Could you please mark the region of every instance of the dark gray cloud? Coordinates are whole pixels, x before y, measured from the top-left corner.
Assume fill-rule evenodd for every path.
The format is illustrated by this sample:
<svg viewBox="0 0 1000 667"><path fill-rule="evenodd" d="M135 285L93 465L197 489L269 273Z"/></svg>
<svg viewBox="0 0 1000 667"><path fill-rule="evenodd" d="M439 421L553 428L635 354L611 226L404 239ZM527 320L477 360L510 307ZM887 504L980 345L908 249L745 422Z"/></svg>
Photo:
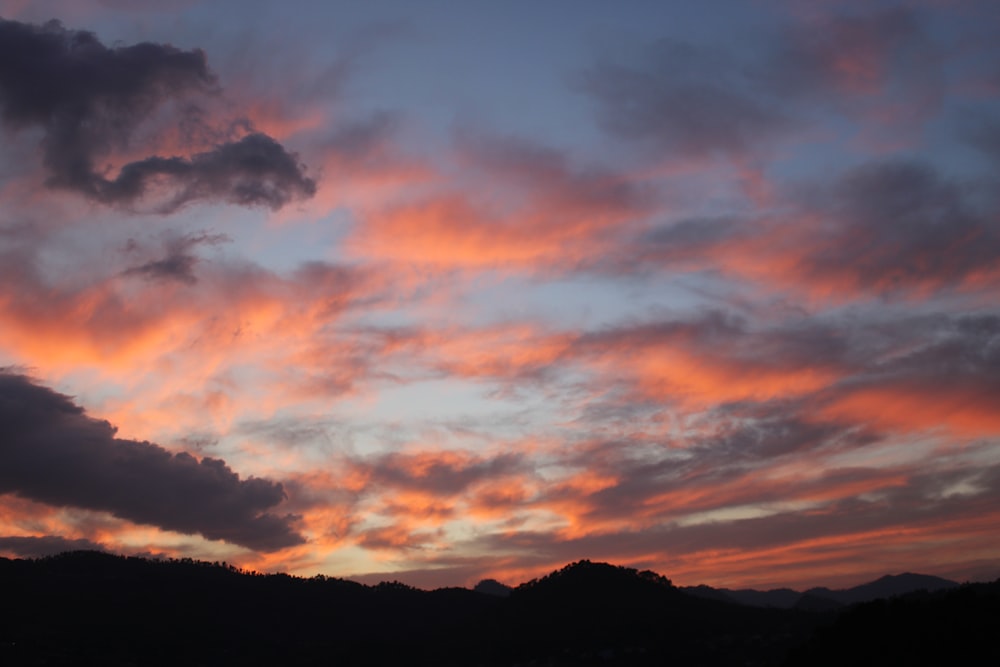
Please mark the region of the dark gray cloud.
<svg viewBox="0 0 1000 667"><path fill-rule="evenodd" d="M883 347L881 356L873 354L866 369L843 380L817 396L817 403L838 399L856 392L872 389L925 400L928 410L936 410L939 417L959 416L982 423L994 423L1000 401L1000 317L992 313L957 317L941 316L905 319L897 325L900 332L909 327L909 331L898 335L890 346ZM917 423L924 415L916 414L912 416Z"/></svg>
<svg viewBox="0 0 1000 667"><path fill-rule="evenodd" d="M36 558L49 556L69 551L85 550L90 551L107 551L104 546L86 539L69 539L58 536L0 536L0 552L23 558Z"/></svg>
<svg viewBox="0 0 1000 667"><path fill-rule="evenodd" d="M332 443L333 437L342 438L341 424L333 420L319 418L309 419L286 417L276 417L268 419L242 421L237 427L239 433L264 439L268 442L276 445L293 448L307 446L318 447Z"/></svg>
<svg viewBox="0 0 1000 667"><path fill-rule="evenodd" d="M432 492L444 496L449 496L461 493L472 484L514 474L524 470L525 462L520 454L507 454L489 458L470 457L443 452L410 455L391 453L365 461L358 461L353 464L376 486Z"/></svg>
<svg viewBox="0 0 1000 667"><path fill-rule="evenodd" d="M324 144L326 148L352 166L361 167L383 148L391 136L396 127L398 119L395 114L384 112L377 112L366 118L345 125L337 130Z"/></svg>
<svg viewBox="0 0 1000 667"><path fill-rule="evenodd" d="M819 96L829 99L835 96L874 96L892 87L894 94L903 95L909 103L937 101L941 94L940 66L945 55L926 32L921 14L912 8L892 7L852 13L833 13L785 27L773 36L770 45L770 56L755 74L759 81L779 94L797 96Z"/></svg>
<svg viewBox="0 0 1000 667"><path fill-rule="evenodd" d="M816 114L815 103L824 104L824 110L870 125L875 111L892 111L893 122L882 124L882 134L902 128L911 129L930 119L943 103L946 89L943 67L947 54L929 36L919 11L900 7L867 11L825 13L818 19L790 22L767 34L759 34L727 48L694 44L665 39L654 43L637 57L622 58L604 57L584 72L578 81L581 89L596 101L599 122L611 135L655 148L662 158L699 158L717 156L742 159L758 157L792 132L805 127Z"/></svg>
<svg viewBox="0 0 1000 667"><path fill-rule="evenodd" d="M173 453L153 443L118 439L110 423L92 418L69 398L37 384L21 374L1 373L0 384L0 493L11 493L46 504L106 511L126 520L236 544L260 551L272 551L305 542L294 527L296 516L269 513L286 498L282 484L254 477L243 480L220 459L198 459L186 453Z"/></svg>
<svg viewBox="0 0 1000 667"><path fill-rule="evenodd" d="M629 276L639 270L675 272L699 271L704 274L725 273L728 267L719 256L725 249L733 247L738 248L766 233L766 224L752 217L739 218L737 216L684 218L662 221L635 235L630 242L622 245L623 251L610 253L598 258L586 267L597 272L623 276Z"/></svg>
<svg viewBox="0 0 1000 667"><path fill-rule="evenodd" d="M525 568L553 569L571 561L586 558L651 568L664 573L692 568L691 556L701 558L704 551L736 551L749 554L758 549L799 549L810 554L811 574L801 576L810 586L825 583L814 579L817 566L842 564L846 560L870 558L876 563L898 558L898 545L893 538L901 526L910 531L946 532L967 523L972 534L963 535L969 543L990 544L992 534L981 518L994 514L1000 492L1000 465L975 466L964 461L930 474L860 468L831 470L818 477L814 489L821 492L824 486L862 480L887 481L883 490L866 498L845 498L834 502L823 511L778 512L761 517L683 524L667 521L637 529L618 524L606 531L597 530L583 536L557 540L546 531L512 530L490 533L456 544L453 554L408 552L408 568L390 573L373 573L351 577L369 584L392 578L427 588L455 583L456 578L471 584L512 563ZM972 555L967 561L948 564L949 572L961 572L964 578L983 570L984 563ZM989 567L984 579L995 578L995 567ZM714 583L710 581L683 581L679 583ZM871 533L883 535L873 543ZM873 568L873 578L884 573ZM905 473L905 482L893 478ZM488 555L456 556L461 553ZM756 571L756 563L746 566Z"/></svg>
<svg viewBox="0 0 1000 667"><path fill-rule="evenodd" d="M968 144L988 157L996 166L1000 168L1000 122L994 114L978 113L970 112L965 115L959 128L960 135ZM1000 76L996 85L1000 89Z"/></svg>
<svg viewBox="0 0 1000 667"><path fill-rule="evenodd" d="M168 239L165 243L166 254L158 259L151 260L124 270L123 275L140 277L150 280L173 280L192 285L197 282L194 270L200 258L193 252L198 245L215 245L230 241L228 236L221 234L210 234L203 232ZM129 251L137 248L133 240L129 245Z"/></svg>
<svg viewBox="0 0 1000 667"><path fill-rule="evenodd" d="M628 323L581 335L575 344L584 349L591 348L599 349L638 345L643 346L651 344L655 345L669 341L696 341L707 344L714 342L725 341L744 335L747 331L748 321L741 316L721 310L709 310L692 317L662 318L646 322Z"/></svg>
<svg viewBox="0 0 1000 667"><path fill-rule="evenodd" d="M483 170L486 175L526 186L553 211L548 214L557 217L558 209L570 210L575 215L585 212L590 215L612 214L617 217L629 217L651 211L653 201L652 193L623 174L600 166L584 167L575 164L566 153L531 141L509 136L499 136L467 130L457 132L456 139L469 168Z"/></svg>
<svg viewBox="0 0 1000 667"><path fill-rule="evenodd" d="M356 543L363 548L373 550L423 549L425 545L440 537L440 531L410 531L405 528L399 528L392 526L371 529L358 534Z"/></svg>
<svg viewBox="0 0 1000 667"><path fill-rule="evenodd" d="M911 530L940 523L981 523L981 517L994 513L1000 489L998 478L999 466L994 465L981 469L967 464L965 469L911 476L902 483L892 477L902 472L859 468L829 471L818 478L813 490L821 492L825 485L864 480L885 480L886 484L878 493L866 498L845 498L832 503L821 513L807 511L779 512L767 516L724 521L720 520L686 524L663 521L657 526L640 529L620 528L565 540L554 540L549 532L512 531L483 536L472 545L476 551L494 554L526 553L556 562L586 557L619 562L648 557L649 553L665 553L664 559L704 550L725 549L753 550L791 546L801 541L843 536L842 549L853 552L869 547L863 534L873 531L889 531L904 525ZM967 478L971 486L968 492L948 493L948 488ZM843 557L831 548L831 563ZM850 537L860 533L859 544L852 544ZM979 529L980 539L989 539L989 533ZM825 549L819 545L817 554Z"/></svg>
<svg viewBox="0 0 1000 667"><path fill-rule="evenodd" d="M751 225L735 218L691 218L679 220L666 226L658 226L644 233L640 238L640 243L644 246L654 248L657 258L664 259L682 260L686 257L697 256L721 241L730 240L739 236L740 232L751 233Z"/></svg>
<svg viewBox="0 0 1000 667"><path fill-rule="evenodd" d="M951 316L942 314L901 316L843 313L836 317L812 317L764 327L722 312L708 312L699 317L667 319L607 329L582 336L571 349L574 354L591 355L625 349L642 356L663 347L720 362L750 378L767 369L831 373L830 380L793 398L724 402L679 421L691 433L649 437L647 424L672 412L668 397L645 406L649 413L635 421L636 398L629 394L601 394L592 401L603 409L583 423L592 424L593 433L614 433L609 439L581 442L557 464L571 470L586 470L615 482L592 493L572 484L550 484L534 499L515 499L513 506L572 504L586 521L618 521L640 516L667 520L673 516L751 504L809 497L894 475L911 476L912 471L830 470L812 480L765 481L758 473L782 462L845 455L870 447L891 447L900 433L912 433L949 424L960 428L994 424L1000 394L1000 317L990 314ZM893 418L886 419L875 401L869 411L838 412L837 406L856 404L858 396L883 396Z"/></svg>
<svg viewBox="0 0 1000 667"><path fill-rule="evenodd" d="M603 59L581 76L581 88L597 100L600 123L610 132L625 139L651 143L659 150L678 158L714 156L740 157L767 144L793 127L793 122L776 100L761 96L754 91L754 81L747 68L722 50L713 50L691 44L662 40L649 49L644 58L630 62Z"/></svg>
<svg viewBox="0 0 1000 667"><path fill-rule="evenodd" d="M787 461L821 452L828 453L870 444L876 436L851 424L806 419L790 409L785 414L776 406L764 407L758 404L756 417L753 409L716 411L705 417L704 433L671 443L682 447L675 449L661 441L645 442L636 438L585 444L560 461L561 465L616 480L612 484L593 492L582 490L574 484L557 484L545 488L529 502L544 507L550 504L572 503L585 521L627 521L645 517L650 521L665 522L685 515L753 504L783 502L825 487L864 480L882 474L876 471L852 470L829 471L815 480L792 482L765 481L755 474L781 460Z"/></svg>
<svg viewBox="0 0 1000 667"><path fill-rule="evenodd" d="M830 403L870 389L907 396L936 396L937 406L951 406L985 415L1000 401L1000 316L990 310L975 315L925 314L886 314L860 310L834 316L789 318L777 325L754 322L726 311L713 310L692 316L629 323L580 335L567 350L566 359L618 354L623 349L638 354L655 354L659 349L678 351L727 369L734 377L753 377L762 372L829 374L829 380L797 397L775 401L717 404L713 420L778 424L805 417L809 425L817 426L815 415ZM599 416L606 419L620 402L634 403L634 397L626 393L607 396L612 405ZM839 425L846 428L867 427L860 423Z"/></svg>
<svg viewBox="0 0 1000 667"><path fill-rule="evenodd" d="M930 164L917 160L891 159L866 162L845 172L829 182L805 184L787 188L784 194L791 213L764 220L732 217L676 220L656 227L636 238L628 253L604 259L599 269L627 273L639 266L671 271L750 271L752 276L818 292L833 292L846 297L894 296L958 288L963 289L994 285L1000 275L995 258L1000 256L1000 230L994 193L975 183L952 179ZM745 258L734 270L729 265L733 256Z"/></svg>
<svg viewBox="0 0 1000 667"><path fill-rule="evenodd" d="M943 315L909 319L908 323L913 329L903 353L893 355L882 363L873 362L869 370L872 379L897 379L905 383L919 383L930 387L930 382L943 389L955 381L976 377L990 380L995 389L1000 388L1000 315L986 313L948 317Z"/></svg>
<svg viewBox="0 0 1000 667"><path fill-rule="evenodd" d="M752 322L747 318L728 310L711 309L696 314L679 317L661 317L645 321L626 323L579 335L570 348L572 354L599 355L625 349L653 351L684 349L695 355L726 365L737 371L816 369L827 368L849 371L858 364L862 350L855 349L854 332L850 326L815 318L789 318L777 326Z"/></svg>
<svg viewBox="0 0 1000 667"><path fill-rule="evenodd" d="M306 176L296 157L269 136L257 133L219 143L211 150L188 158L152 156L123 165L116 177L108 179L100 162L115 151L129 147L138 126L162 106L174 102L181 122L197 120L200 111L184 99L188 94L210 92L216 84L201 50L184 51L169 45L147 43L107 48L90 32L68 30L55 20L40 26L0 19L0 118L10 130L42 127L44 160L50 186L73 190L102 203L130 206L139 202L153 187L167 183L173 194L155 208L166 213L195 200L209 200L276 209L294 199L313 196L316 182Z"/></svg>
<svg viewBox="0 0 1000 667"><path fill-rule="evenodd" d="M853 287L866 291L889 292L907 288L956 286L976 276L996 273L996 257L1000 256L1000 229L995 216L977 206L970 190L944 177L935 169L923 163L895 160L868 163L848 172L832 187L805 204L806 208L830 222L817 230L819 237L802 259L800 269L804 275L820 282L831 279L853 283Z"/></svg>
<svg viewBox="0 0 1000 667"><path fill-rule="evenodd" d="M263 206L277 210L294 199L311 197L316 191L315 182L306 176L295 155L288 153L283 146L269 136L259 133L252 133L236 141L220 144L211 151L196 154L190 158L154 156L125 165L113 181L99 179L93 194L99 200L110 203L131 203L143 198L159 176L166 177L176 185L178 190L156 208L159 213L170 213L190 202L201 200L219 200L243 206Z"/></svg>
<svg viewBox="0 0 1000 667"><path fill-rule="evenodd" d="M722 406L709 417L719 425L716 432L707 437L700 438L690 449L699 465L722 469L728 466L739 467L766 464L776 458L791 454L803 454L823 450L830 451L857 447L872 443L879 438L877 433L856 424L805 418L792 402L771 401L760 403L749 403L738 406Z"/></svg>

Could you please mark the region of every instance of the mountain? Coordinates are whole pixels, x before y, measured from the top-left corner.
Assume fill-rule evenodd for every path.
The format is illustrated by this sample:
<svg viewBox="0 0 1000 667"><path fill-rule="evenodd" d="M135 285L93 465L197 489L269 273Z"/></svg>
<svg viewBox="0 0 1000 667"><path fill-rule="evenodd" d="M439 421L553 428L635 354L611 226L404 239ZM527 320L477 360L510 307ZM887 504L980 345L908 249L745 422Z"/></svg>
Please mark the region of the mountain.
<svg viewBox="0 0 1000 667"><path fill-rule="evenodd" d="M738 603L752 606L790 609L794 607L801 597L802 593L786 588L782 588L765 591L757 591L752 589L728 590L723 589L723 593L730 599Z"/></svg>
<svg viewBox="0 0 1000 667"><path fill-rule="evenodd" d="M6 667L47 664L164 665L186 664L241 665L484 665L693 665L706 666L826 664L816 658L834 654L851 665L841 647L858 647L859 637L876 641L882 625L893 642L902 640L905 623L928 629L942 612L962 621L940 621L948 634L920 630L928 655L942 656L942 642L961 641L972 647L990 638L1000 615L1000 583L904 595L869 610L864 604L843 613L753 607L682 590L661 574L582 560L510 590L497 582L476 588L510 592L506 597L456 587L425 591L392 581L370 586L322 575L307 579L281 574L266 575L188 559L159 561L90 552L76 552L34 560L0 560L0 663ZM908 576L871 582L892 591L921 582ZM839 653L827 646L840 641ZM706 587L695 592L716 594Z"/></svg>
<svg viewBox="0 0 1000 667"><path fill-rule="evenodd" d="M833 600L845 605L866 602L881 598L887 598L923 590L931 592L956 588L960 585L956 582L930 575L904 573L897 575L886 575L874 581L847 589L837 590L832 590L824 588L816 588L805 591L808 594Z"/></svg>
<svg viewBox="0 0 1000 667"><path fill-rule="evenodd" d="M860 667L890 665L1000 665L1000 644L996 640L996 631L1000 624L1000 579L994 582L941 588L933 592L926 590L856 604L837 616L833 624L821 628L805 643L792 649L785 661L786 667L830 667L848 664ZM889 582L891 591L896 582Z"/></svg>
<svg viewBox="0 0 1000 667"><path fill-rule="evenodd" d="M473 590L479 593L500 597L507 597L510 595L512 588L493 579L485 579L476 584Z"/></svg>
<svg viewBox="0 0 1000 667"><path fill-rule="evenodd" d="M514 588L504 606L498 608L498 624L504 628L505 645L494 646L494 655L506 663L537 661L542 664L644 664L707 665L777 664L790 648L806 639L823 618L787 610L757 609L691 595L674 586L668 578L653 572L583 560Z"/></svg>
<svg viewBox="0 0 1000 667"><path fill-rule="evenodd" d="M703 585L683 588L685 592L701 597L728 601L755 607L825 611L848 605L901 595L923 590L931 592L956 588L959 583L931 575L904 573L899 575L887 575L871 582L850 588L834 590L824 587L815 587L803 592L785 588L762 591L750 589L733 590L724 588L718 589Z"/></svg>
<svg viewBox="0 0 1000 667"><path fill-rule="evenodd" d="M419 590L394 581L370 586L328 577L305 578L244 572L223 564L192 561L156 561L91 552L77 552L35 560L0 560L0 584L5 604L0 607L0 664L7 666L84 663L169 665L184 664L296 665L305 664L509 665L513 664L602 665L690 664L720 667L747 663L777 664L792 647L805 641L820 621L817 616L782 610L761 610L687 595L656 573L583 560L512 589L506 598L465 589Z"/></svg>

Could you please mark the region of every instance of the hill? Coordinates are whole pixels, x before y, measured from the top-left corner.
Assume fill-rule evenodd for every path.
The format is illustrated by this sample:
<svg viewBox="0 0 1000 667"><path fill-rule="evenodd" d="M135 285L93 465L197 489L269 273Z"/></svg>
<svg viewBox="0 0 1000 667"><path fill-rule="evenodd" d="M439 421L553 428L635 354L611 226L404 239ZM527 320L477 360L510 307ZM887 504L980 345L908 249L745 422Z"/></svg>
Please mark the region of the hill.
<svg viewBox="0 0 1000 667"><path fill-rule="evenodd" d="M858 604L840 614L832 625L820 628L809 641L791 652L786 664L790 667L830 667L848 664L860 666L895 665L1000 665L1000 645L996 641L996 632L1000 625L1000 580L987 584L973 584L946 588L933 592L924 591Z"/></svg>
<svg viewBox="0 0 1000 667"><path fill-rule="evenodd" d="M5 603L0 610L0 664L13 666L97 663L108 665L313 665L516 665L780 665L790 655L804 664L833 637L850 646L838 633L857 632L852 620L842 627L836 613L812 613L791 609L763 609L691 595L656 573L583 560L510 590L506 597L457 588L422 591L393 581L371 586L324 576L307 579L242 571L224 564L182 560L158 561L89 552L75 552L36 560L0 560L0 585ZM994 589L975 600L979 611L998 608ZM926 594L931 616L944 593ZM950 613L957 602L947 597Z"/></svg>
<svg viewBox="0 0 1000 667"><path fill-rule="evenodd" d="M797 608L811 610L828 610L859 603L921 591L935 592L960 587L957 582L930 575L904 573L899 575L886 575L874 581L846 589L831 589L823 587L815 587L802 592L786 588L761 591L750 589L718 589L703 585L684 588L685 592L701 597L727 601L757 607L769 607L786 609Z"/></svg>

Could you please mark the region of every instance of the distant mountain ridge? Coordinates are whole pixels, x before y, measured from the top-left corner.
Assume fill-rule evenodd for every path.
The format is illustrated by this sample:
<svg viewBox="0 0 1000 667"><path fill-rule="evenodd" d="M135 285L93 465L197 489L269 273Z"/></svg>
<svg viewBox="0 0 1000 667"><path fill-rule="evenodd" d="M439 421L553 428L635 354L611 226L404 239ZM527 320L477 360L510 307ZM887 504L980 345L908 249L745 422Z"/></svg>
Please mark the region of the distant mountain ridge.
<svg viewBox="0 0 1000 667"><path fill-rule="evenodd" d="M787 609L828 610L859 603L868 602L921 591L934 592L958 588L960 583L936 576L912 573L903 573L896 575L885 575L873 581L846 589L831 589L824 587L815 587L802 592L784 588L762 591L751 589L718 589L703 585L698 586L682 587L685 592L703 598L726 601L754 607Z"/></svg>

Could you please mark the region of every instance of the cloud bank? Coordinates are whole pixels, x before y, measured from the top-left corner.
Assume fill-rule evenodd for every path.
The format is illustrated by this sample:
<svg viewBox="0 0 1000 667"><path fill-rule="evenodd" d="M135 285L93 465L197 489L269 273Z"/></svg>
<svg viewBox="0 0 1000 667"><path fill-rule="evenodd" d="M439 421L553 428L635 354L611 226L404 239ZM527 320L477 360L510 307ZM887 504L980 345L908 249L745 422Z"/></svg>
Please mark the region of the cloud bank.
<svg viewBox="0 0 1000 667"><path fill-rule="evenodd" d="M185 452L173 453L153 443L118 439L111 424L90 417L68 397L38 385L25 376L9 373L0 374L0 428L3 432L0 453L0 493L10 493L51 505L104 511L133 522L229 542L259 551L272 551L303 543L304 539L294 528L296 516L269 513L286 498L281 484L253 477L241 480L222 460L205 457L200 460Z"/></svg>

